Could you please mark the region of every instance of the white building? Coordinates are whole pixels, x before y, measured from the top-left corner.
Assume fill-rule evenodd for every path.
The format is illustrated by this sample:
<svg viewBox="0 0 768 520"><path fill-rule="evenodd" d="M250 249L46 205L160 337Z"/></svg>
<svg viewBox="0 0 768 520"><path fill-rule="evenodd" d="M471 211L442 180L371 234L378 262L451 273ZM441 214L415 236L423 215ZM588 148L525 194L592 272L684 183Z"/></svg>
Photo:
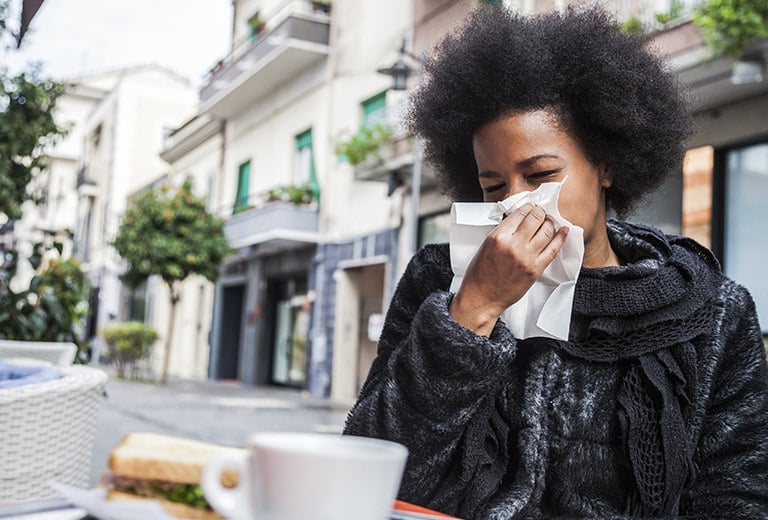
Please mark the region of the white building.
<svg viewBox="0 0 768 520"><path fill-rule="evenodd" d="M72 242L64 237L66 233L75 233L78 200L76 188L83 140L83 129L86 121L94 107L104 98L106 92L100 89L78 84L66 84L66 91L58 98L54 114L54 121L68 133L46 150L46 168L36 175L32 182L35 190L43 194L43 199L38 205L28 201L23 206L23 217L14 223L14 240L21 254L27 256L32 253L32 244L42 239L42 229L61 233L58 237L64 245L63 254L66 258L72 254ZM26 285L33 274L31 268L25 261L19 264L19 275L14 282L19 284L19 288Z"/></svg>
<svg viewBox="0 0 768 520"><path fill-rule="evenodd" d="M207 115L198 115L187 121L168 135L161 155L171 168L157 181L167 183L172 186L178 186L189 176L192 180L194 193L205 200L209 212L218 213L223 206L219 187L222 151L222 140L221 123ZM197 379L208 378L209 353L209 337L212 318L214 284L199 276L191 276L178 285L180 299L177 304L176 319L169 363L169 373L177 377ZM141 291L139 302L144 301L148 321L168 327L170 318L170 304L167 286L157 277L152 277ZM161 356L155 356L155 372L159 373Z"/></svg>
<svg viewBox="0 0 768 520"><path fill-rule="evenodd" d="M168 168L159 155L166 137L171 130L177 127L194 112L197 96L187 80L160 66L147 65L87 76L72 81L79 88L97 89L106 92L90 113L82 128L82 147L79 172L77 178L77 204L75 234L75 255L82 260L93 288L88 335L95 335L100 327L114 320L144 319L127 305L120 305L126 294L118 278L123 269L121 261L109 244L117 230L129 195L161 175ZM166 323L153 321L149 324L157 328L162 340Z"/></svg>
<svg viewBox="0 0 768 520"><path fill-rule="evenodd" d="M335 0L330 8L326 3L307 0L279 1L233 1L234 15L232 52L218 63L200 91L200 114L221 121L221 172L215 189L221 205L217 212L228 219L227 234L238 253L224 265L216 289L211 338L210 377L236 378L251 384L277 384L304 387L321 394L329 393L333 339L333 312L323 315L321 308L334 308L325 297L333 294L322 255L358 263L362 257L375 257L379 288L374 306L381 313L385 272L391 279L396 252L396 229L400 222L399 197L387 198L385 184L357 181L352 168L338 158L333 150L344 135L354 133L370 118L384 116L397 97L386 98L390 80L375 71L393 61L411 23L410 0L383 3ZM313 200L295 205L282 199L300 196L307 187ZM382 234L384 248L375 244L375 234Z"/></svg>

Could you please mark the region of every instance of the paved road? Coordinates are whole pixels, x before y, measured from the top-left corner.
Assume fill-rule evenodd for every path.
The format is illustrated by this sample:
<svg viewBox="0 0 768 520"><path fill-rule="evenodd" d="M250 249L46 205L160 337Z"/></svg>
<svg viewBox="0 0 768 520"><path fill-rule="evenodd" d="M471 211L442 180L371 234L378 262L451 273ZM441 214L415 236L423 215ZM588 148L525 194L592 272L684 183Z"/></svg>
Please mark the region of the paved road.
<svg viewBox="0 0 768 520"><path fill-rule="evenodd" d="M351 403L339 403L308 395L297 390L271 387L250 387L231 382L207 382L173 381L164 386L141 382L120 381L112 378L107 385L107 397L103 403L97 423L91 480L96 483L107 467L109 451L126 433L138 431L158 432L233 446L243 446L250 433L261 431L303 431L340 432Z"/></svg>

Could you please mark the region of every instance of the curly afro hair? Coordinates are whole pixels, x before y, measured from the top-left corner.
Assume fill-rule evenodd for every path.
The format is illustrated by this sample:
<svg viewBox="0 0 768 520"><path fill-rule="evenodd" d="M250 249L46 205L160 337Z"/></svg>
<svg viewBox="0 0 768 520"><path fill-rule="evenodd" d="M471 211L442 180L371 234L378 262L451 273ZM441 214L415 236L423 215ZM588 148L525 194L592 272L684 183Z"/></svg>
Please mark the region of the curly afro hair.
<svg viewBox="0 0 768 520"><path fill-rule="evenodd" d="M435 165L442 190L454 200L478 201L482 198L472 146L472 135L483 125L506 115L537 109L547 109L557 115L562 128L575 138L590 161L605 168L613 178L613 185L606 191L607 206L622 217L681 166L685 141L690 134L691 122L684 93L672 75L664 71L659 60L648 51L642 38L623 34L614 20L602 10L593 8L525 17L504 8L492 5L475 10L457 31L446 36L425 63L422 83L411 99L409 122L411 129L424 139L425 158Z"/></svg>

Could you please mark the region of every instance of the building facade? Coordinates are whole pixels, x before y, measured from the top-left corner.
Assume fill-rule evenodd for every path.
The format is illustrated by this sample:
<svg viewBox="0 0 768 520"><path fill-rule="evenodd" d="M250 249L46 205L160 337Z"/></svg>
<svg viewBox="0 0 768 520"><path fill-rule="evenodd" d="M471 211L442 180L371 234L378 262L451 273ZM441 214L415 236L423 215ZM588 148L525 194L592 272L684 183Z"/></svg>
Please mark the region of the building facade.
<svg viewBox="0 0 768 520"><path fill-rule="evenodd" d="M135 296L118 280L124 265L110 244L116 233L130 194L157 179L167 167L159 155L168 131L179 126L194 110L197 96L187 80L162 67L147 65L74 79L73 83L82 89L95 89L105 94L93 107L80 130L82 137L76 181L77 199L74 244L74 255L82 261L91 285L90 312L86 329L86 339L97 337L100 327L113 321L148 318L149 324L155 327L162 339L166 332L166 323L152 319L151 302L139 314L131 303ZM162 356L162 349L155 349L156 356ZM152 363L156 365L161 361L153 358Z"/></svg>

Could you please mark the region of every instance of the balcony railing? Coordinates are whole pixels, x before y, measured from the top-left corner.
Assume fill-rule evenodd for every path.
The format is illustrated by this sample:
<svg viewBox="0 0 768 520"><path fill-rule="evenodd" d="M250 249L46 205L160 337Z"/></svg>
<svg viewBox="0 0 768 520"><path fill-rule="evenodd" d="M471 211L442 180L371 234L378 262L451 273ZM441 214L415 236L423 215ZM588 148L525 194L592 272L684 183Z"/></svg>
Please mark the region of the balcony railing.
<svg viewBox="0 0 768 520"><path fill-rule="evenodd" d="M659 29L666 25L673 25L690 20L694 10L701 2L701 0L667 0L665 6L661 3L651 4L646 0L619 0L608 3L608 8L614 12L619 20L625 21L631 18L637 19L647 31Z"/></svg>
<svg viewBox="0 0 768 520"><path fill-rule="evenodd" d="M269 192L250 196L247 203L243 201L230 208L223 208L222 212L231 214L225 225L225 233L233 248L238 249L249 247L257 254L272 254L318 243L319 216L316 205L312 202L295 203L281 198L269 198Z"/></svg>
<svg viewBox="0 0 768 520"><path fill-rule="evenodd" d="M273 14L265 17L266 28L255 36L253 40L247 39L236 46L232 54L219 61L205 79L200 95L200 111L218 117L225 118L237 113L262 97L273 92L286 82L294 78L309 67L326 59L329 51L329 14L312 10L312 2L308 0L291 0L286 2Z"/></svg>
<svg viewBox="0 0 768 520"><path fill-rule="evenodd" d="M409 184L412 175L414 163L414 135L399 135L380 145L378 156L372 157L354 167L354 177L358 180L383 182L401 184ZM433 188L436 184L435 174L431 169L429 164L424 164L422 180L422 188Z"/></svg>

